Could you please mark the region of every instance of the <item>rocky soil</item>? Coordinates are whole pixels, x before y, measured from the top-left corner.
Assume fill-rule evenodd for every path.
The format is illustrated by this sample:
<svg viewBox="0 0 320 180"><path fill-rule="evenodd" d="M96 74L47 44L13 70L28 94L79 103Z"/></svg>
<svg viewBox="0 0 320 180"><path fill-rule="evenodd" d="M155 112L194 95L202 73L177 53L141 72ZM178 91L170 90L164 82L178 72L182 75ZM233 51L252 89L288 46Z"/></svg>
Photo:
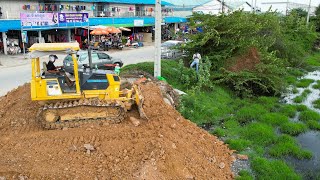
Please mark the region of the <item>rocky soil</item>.
<svg viewBox="0 0 320 180"><path fill-rule="evenodd" d="M144 107L148 120L139 119L138 111L134 109L128 113L126 120L119 124L99 123L89 123L77 128L65 128L61 130L43 130L35 120L40 105L36 102L32 102L30 98L30 85L26 84L10 92L6 96L0 97L0 178L7 179L158 179L233 179L234 176L231 171L231 165L234 160L233 153L224 143L184 118L171 106L164 102L159 86L155 83L151 82L141 85L142 94L145 98Z"/></svg>

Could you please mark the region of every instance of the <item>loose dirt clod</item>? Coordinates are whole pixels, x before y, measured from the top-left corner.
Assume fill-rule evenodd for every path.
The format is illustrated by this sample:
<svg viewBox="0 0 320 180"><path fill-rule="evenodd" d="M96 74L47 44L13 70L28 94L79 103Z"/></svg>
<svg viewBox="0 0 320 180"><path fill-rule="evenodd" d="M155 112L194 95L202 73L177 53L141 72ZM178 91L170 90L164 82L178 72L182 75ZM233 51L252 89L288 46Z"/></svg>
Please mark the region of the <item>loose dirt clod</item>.
<svg viewBox="0 0 320 180"><path fill-rule="evenodd" d="M10 92L6 96L0 97L0 176L10 180L22 174L29 179L156 179L232 179L231 164L233 159L231 155L232 151L222 142L183 117L171 106L165 103L159 87L156 83L150 82L141 85L141 90L144 97L145 109L148 120L141 120L139 126L134 127L129 117L139 118L138 110L134 109L128 112L128 118L120 124L105 123L91 127L91 125L65 130L42 130L35 119L40 106L37 102L32 102L30 98L30 85L26 84ZM92 146L95 153L86 154L87 149L91 152ZM82 147L84 151L79 150Z"/></svg>

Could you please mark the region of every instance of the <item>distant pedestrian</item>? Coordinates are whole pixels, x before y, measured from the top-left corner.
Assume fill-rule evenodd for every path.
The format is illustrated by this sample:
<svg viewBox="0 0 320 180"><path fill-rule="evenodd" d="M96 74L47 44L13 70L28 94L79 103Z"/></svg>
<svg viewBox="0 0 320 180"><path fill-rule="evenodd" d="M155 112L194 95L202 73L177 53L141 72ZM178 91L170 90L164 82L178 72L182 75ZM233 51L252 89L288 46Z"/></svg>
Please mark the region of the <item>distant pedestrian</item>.
<svg viewBox="0 0 320 180"><path fill-rule="evenodd" d="M115 74L119 75L120 73L120 69L121 69L119 65L120 64L116 64L115 69L114 70Z"/></svg>
<svg viewBox="0 0 320 180"><path fill-rule="evenodd" d="M201 56L199 52L196 52L193 56L193 61L190 66L190 68L194 68L192 67L196 66L196 71L198 74L199 67L199 63L201 59Z"/></svg>

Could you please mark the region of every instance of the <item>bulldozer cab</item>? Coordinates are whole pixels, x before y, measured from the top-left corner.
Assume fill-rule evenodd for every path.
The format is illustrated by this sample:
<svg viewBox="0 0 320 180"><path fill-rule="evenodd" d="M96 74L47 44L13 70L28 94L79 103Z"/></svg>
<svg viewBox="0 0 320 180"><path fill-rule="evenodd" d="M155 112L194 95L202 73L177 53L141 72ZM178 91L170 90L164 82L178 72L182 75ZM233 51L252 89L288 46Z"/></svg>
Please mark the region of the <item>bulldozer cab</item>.
<svg viewBox="0 0 320 180"><path fill-rule="evenodd" d="M75 43L39 43L32 45L29 49L32 62L31 96L32 100L50 100L73 99L77 99L95 97L102 99L115 98L119 98L120 82L120 78L111 71L109 72L101 70L97 70L88 68L79 69L76 54L80 49L79 45L76 41ZM74 81L72 86L66 85L66 73L51 73L47 71L48 56L52 54L60 54L71 55L74 69ZM42 70L40 66L42 60Z"/></svg>

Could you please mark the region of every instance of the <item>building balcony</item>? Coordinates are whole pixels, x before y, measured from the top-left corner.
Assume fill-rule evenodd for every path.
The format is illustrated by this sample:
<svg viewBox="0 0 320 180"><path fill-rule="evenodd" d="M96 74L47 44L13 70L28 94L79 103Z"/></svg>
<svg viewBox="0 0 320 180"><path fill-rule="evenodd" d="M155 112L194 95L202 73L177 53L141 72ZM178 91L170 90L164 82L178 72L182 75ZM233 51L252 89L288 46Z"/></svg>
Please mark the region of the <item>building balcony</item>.
<svg viewBox="0 0 320 180"><path fill-rule="evenodd" d="M153 11L123 11L119 12L113 11L93 11L93 17L111 17L115 18L132 17L153 17L155 16L155 12ZM162 17L164 17L173 16L173 12L162 12Z"/></svg>

